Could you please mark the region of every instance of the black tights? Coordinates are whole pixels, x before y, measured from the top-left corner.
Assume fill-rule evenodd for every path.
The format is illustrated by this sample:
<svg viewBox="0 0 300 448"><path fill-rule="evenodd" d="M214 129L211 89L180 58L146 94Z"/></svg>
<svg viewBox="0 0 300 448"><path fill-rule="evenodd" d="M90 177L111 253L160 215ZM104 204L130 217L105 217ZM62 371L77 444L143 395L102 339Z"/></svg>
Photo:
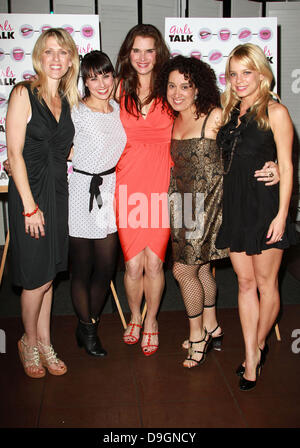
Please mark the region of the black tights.
<svg viewBox="0 0 300 448"><path fill-rule="evenodd" d="M104 306L105 301L116 266L118 250L118 236L116 232L102 239L91 239L70 237L71 284L71 295L74 308L79 319L85 322L89 322L93 319L97 319L100 315Z"/></svg>

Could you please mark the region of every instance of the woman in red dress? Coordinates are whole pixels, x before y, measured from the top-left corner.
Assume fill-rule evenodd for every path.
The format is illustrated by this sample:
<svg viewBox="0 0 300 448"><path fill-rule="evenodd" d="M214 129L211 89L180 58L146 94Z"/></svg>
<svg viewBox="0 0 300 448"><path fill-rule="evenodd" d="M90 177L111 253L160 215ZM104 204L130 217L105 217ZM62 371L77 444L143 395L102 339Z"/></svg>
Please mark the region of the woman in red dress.
<svg viewBox="0 0 300 448"><path fill-rule="evenodd" d="M147 312L141 346L144 354L148 357L158 349L158 326L156 318L164 286L163 264L169 237L169 227L167 197L170 175L171 159L169 150L173 120L166 110L162 110L161 100L155 95L154 86L157 75L169 57L169 52L160 32L153 25L137 25L129 31L120 49L116 66L119 81L117 90L120 103L120 117L127 135L127 144L118 164L116 174L116 210L118 230L126 267L124 279L126 294L131 312L131 320L124 334L123 341L128 344L135 344L139 340L142 321L141 304L144 293L147 306Z"/></svg>

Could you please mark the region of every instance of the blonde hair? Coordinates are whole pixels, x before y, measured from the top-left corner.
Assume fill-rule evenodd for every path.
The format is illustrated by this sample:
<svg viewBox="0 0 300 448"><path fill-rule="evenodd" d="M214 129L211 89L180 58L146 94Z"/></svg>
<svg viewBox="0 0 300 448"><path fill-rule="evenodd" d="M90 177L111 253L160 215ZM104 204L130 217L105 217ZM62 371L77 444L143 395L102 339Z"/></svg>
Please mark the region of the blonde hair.
<svg viewBox="0 0 300 448"><path fill-rule="evenodd" d="M260 84L260 89L258 97L250 109L250 113L258 123L258 127L265 130L270 128L270 125L267 113L267 108L271 97L275 97L280 101L278 95L271 90L271 86L274 80L274 77L269 63L263 51L259 46L249 43L245 44L239 45L232 50L228 57L225 70L226 80L226 87L224 92L221 96L221 102L223 109L223 121L225 125L229 121L232 110L238 103L240 99L236 93L232 90L230 82L230 61L233 58L250 69L256 71L264 76L264 77Z"/></svg>
<svg viewBox="0 0 300 448"><path fill-rule="evenodd" d="M43 52L46 46L46 42L49 37L54 37L59 45L66 50L67 50L71 58L72 65L69 68L67 72L60 81L59 88L60 93L66 98L71 108L75 105L77 105L79 100L79 94L77 85L79 72L79 58L77 48L74 41L68 32L61 28L50 28L41 34L37 40L32 53L32 61L34 69L39 77L31 83L31 88L32 92L36 87L38 90L38 97L41 102L42 97L47 97L48 93L47 90L46 77L42 67L41 58Z"/></svg>

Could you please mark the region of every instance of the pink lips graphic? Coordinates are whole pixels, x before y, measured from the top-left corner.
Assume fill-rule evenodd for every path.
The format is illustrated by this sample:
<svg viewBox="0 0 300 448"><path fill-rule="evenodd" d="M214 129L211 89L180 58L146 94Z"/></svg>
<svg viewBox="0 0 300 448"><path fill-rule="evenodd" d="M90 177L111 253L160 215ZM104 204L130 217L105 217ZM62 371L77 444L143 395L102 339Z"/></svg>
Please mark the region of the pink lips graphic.
<svg viewBox="0 0 300 448"><path fill-rule="evenodd" d="M27 25L23 25L20 30L21 31L21 35L24 37L29 37L33 35L34 31L32 27L33 26Z"/></svg>
<svg viewBox="0 0 300 448"><path fill-rule="evenodd" d="M251 39L252 35L252 33L249 29L245 28L241 30L238 33L238 38L243 41L247 41Z"/></svg>
<svg viewBox="0 0 300 448"><path fill-rule="evenodd" d="M226 41L230 39L231 35L231 31L228 29L221 29L219 32L219 37L222 41Z"/></svg>
<svg viewBox="0 0 300 448"><path fill-rule="evenodd" d="M212 36L212 32L208 29L201 29L199 33L200 39L205 40L209 40Z"/></svg>
<svg viewBox="0 0 300 448"><path fill-rule="evenodd" d="M5 53L3 49L0 49L0 60L1 60L5 57Z"/></svg>
<svg viewBox="0 0 300 448"><path fill-rule="evenodd" d="M4 106L6 102L6 98L1 96L0 97L0 107Z"/></svg>
<svg viewBox="0 0 300 448"><path fill-rule="evenodd" d="M82 35L87 38L91 38L93 36L94 32L93 28L89 25L86 25L82 27L81 30Z"/></svg>
<svg viewBox="0 0 300 448"><path fill-rule="evenodd" d="M181 53L176 51L171 53L171 57L173 58L177 56L181 55Z"/></svg>
<svg viewBox="0 0 300 448"><path fill-rule="evenodd" d="M270 29L266 28L265 29L261 29L259 32L259 37L263 40L265 41L268 40L272 37L272 33Z"/></svg>
<svg viewBox="0 0 300 448"><path fill-rule="evenodd" d="M36 75L35 74L34 72L27 71L29 72L24 72L22 75L22 77L25 81L30 80L31 77Z"/></svg>
<svg viewBox="0 0 300 448"><path fill-rule="evenodd" d="M219 74L218 78L221 85L225 86L226 84L226 78L224 73L220 73L222 74Z"/></svg>
<svg viewBox="0 0 300 448"><path fill-rule="evenodd" d="M209 61L213 63L217 63L221 62L221 61L223 57L222 53L218 50L212 50L208 55L208 57Z"/></svg>
<svg viewBox="0 0 300 448"><path fill-rule="evenodd" d="M70 34L72 35L73 31L74 33L74 28L70 25L64 25L62 28Z"/></svg>
<svg viewBox="0 0 300 448"><path fill-rule="evenodd" d="M51 28L51 26L50 25L46 25L46 24L41 27L41 32L42 32L46 31Z"/></svg>
<svg viewBox="0 0 300 448"><path fill-rule="evenodd" d="M200 52L198 51L194 51L190 53L190 57L193 57L199 60L200 60L202 56Z"/></svg>
<svg viewBox="0 0 300 448"><path fill-rule="evenodd" d="M23 60L25 54L23 49L18 47L19 48L14 48L12 51L12 56L14 60L18 62Z"/></svg>
<svg viewBox="0 0 300 448"><path fill-rule="evenodd" d="M4 152L7 148L5 144L4 143L0 143L0 153Z"/></svg>

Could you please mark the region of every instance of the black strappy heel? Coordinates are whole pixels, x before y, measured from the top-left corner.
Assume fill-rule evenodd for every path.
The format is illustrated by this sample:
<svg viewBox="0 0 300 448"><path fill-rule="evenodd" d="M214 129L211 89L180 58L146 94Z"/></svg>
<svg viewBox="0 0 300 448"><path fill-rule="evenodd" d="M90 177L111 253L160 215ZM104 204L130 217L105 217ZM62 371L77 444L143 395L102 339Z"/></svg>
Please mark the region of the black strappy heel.
<svg viewBox="0 0 300 448"><path fill-rule="evenodd" d="M203 339L199 341L189 341L190 346L188 350L188 357L185 359L188 361L192 361L197 364L196 365L190 366L185 366L183 367L190 368L199 366L205 361L209 346L211 342L212 338L210 334L208 333L206 329L204 330L205 334ZM204 351L196 350L192 347L194 346L192 345L197 344L202 342L205 341L205 344L203 350ZM201 359L199 360L194 359L192 355L196 353L201 353L202 355ZM208 339L206 340L207 335Z"/></svg>

